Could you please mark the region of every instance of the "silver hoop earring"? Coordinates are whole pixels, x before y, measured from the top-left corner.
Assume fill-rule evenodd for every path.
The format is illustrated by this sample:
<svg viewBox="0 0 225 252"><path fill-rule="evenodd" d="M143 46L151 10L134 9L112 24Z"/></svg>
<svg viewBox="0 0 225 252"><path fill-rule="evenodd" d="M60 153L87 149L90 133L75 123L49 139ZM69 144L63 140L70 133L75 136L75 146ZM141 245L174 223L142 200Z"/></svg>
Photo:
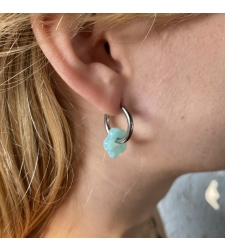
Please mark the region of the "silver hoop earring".
<svg viewBox="0 0 225 252"><path fill-rule="evenodd" d="M132 117L130 113L127 109L126 107L122 107L122 111L123 111L127 119L128 127L127 126L127 131L122 130L118 128L110 128L110 124L109 120L110 116L106 114L105 114L104 118L104 122L106 130L108 134L107 138L105 139L103 144L104 148L108 153L108 154L111 158L115 158L119 156L120 153L124 152L127 146L127 142L130 138L133 132L133 128L134 126ZM117 145L114 144L117 143Z"/></svg>

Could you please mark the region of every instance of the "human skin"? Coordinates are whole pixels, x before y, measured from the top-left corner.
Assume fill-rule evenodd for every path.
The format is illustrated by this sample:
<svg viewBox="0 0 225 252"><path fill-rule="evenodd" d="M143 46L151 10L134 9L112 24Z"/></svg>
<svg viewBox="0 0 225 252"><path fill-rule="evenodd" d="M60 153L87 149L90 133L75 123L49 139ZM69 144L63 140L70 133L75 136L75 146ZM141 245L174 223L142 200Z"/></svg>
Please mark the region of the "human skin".
<svg viewBox="0 0 225 252"><path fill-rule="evenodd" d="M174 180L180 175L189 172L208 171L225 169L225 113L224 106L225 98L225 14L210 14L187 20L171 28L153 27L149 33L150 22L142 21L123 25L115 29L104 30L100 23L94 26L92 34L88 36L80 35L72 41L68 40L70 34L67 29L55 29L50 40L46 40L44 32L36 21L33 27L35 35L43 51L56 71L55 79L64 95L61 99L62 105L70 115L76 134L80 162L73 168L80 171L70 192L63 204L56 211L44 235L49 236L90 237L140 237L144 235L144 227L152 214L158 201L166 194ZM120 109L121 104L126 106L132 115L134 122L134 133L128 143L127 150L116 159L109 158L101 146L106 134L103 123L104 113L112 115L111 125L127 129L126 120ZM106 52L104 45L105 40L110 44L110 54Z"/></svg>

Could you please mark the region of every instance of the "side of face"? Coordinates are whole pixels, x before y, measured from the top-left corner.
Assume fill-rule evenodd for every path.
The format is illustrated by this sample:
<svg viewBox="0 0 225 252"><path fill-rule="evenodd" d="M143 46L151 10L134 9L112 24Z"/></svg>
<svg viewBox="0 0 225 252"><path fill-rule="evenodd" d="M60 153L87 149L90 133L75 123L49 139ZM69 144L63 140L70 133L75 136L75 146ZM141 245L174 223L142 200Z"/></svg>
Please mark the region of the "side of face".
<svg viewBox="0 0 225 252"><path fill-rule="evenodd" d="M112 45L112 56L126 66L121 71L125 80L125 91L123 97L123 103L133 111L135 127L133 139L134 147L142 158L142 162L149 166L159 170L170 170L180 173L196 171L203 171L224 169L225 165L225 73L225 14L212 14L204 15L183 22L174 27L166 28L155 27L149 31L150 23L142 22L135 24L130 24L120 28L110 38L109 43L117 45L115 50Z"/></svg>

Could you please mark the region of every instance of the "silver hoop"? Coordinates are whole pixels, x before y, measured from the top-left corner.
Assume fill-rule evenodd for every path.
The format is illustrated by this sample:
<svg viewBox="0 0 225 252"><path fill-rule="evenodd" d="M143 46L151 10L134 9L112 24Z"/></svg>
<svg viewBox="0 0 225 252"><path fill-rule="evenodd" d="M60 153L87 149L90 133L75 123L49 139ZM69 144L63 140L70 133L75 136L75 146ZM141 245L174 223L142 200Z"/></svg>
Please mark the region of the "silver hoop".
<svg viewBox="0 0 225 252"><path fill-rule="evenodd" d="M132 117L130 113L126 108L127 107L122 107L122 111L123 111L127 119L127 121L128 125L126 134L124 138L117 138L115 142L119 144L122 144L128 141L130 138L133 132L133 121ZM104 122L107 134L108 132L109 134L110 127L109 118L110 116L106 114L105 114L104 118Z"/></svg>

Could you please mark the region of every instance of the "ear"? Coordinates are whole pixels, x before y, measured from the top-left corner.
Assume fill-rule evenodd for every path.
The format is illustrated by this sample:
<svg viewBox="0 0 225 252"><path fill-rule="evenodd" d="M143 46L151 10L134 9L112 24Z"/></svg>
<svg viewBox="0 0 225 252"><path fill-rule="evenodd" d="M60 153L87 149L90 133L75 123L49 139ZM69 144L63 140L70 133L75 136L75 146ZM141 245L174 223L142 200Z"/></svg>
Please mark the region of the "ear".
<svg viewBox="0 0 225 252"><path fill-rule="evenodd" d="M78 34L74 37L71 31L68 18L72 15L53 14L49 15L31 16L32 28L37 41L46 57L57 73L71 89L87 100L104 113L111 115L116 115L121 113L121 104L124 80L123 79L119 72L120 67L120 63L114 60L113 59L110 54L108 45L103 33L97 35L93 30L88 33L83 32ZM46 21L49 17L48 24L46 24Z"/></svg>

